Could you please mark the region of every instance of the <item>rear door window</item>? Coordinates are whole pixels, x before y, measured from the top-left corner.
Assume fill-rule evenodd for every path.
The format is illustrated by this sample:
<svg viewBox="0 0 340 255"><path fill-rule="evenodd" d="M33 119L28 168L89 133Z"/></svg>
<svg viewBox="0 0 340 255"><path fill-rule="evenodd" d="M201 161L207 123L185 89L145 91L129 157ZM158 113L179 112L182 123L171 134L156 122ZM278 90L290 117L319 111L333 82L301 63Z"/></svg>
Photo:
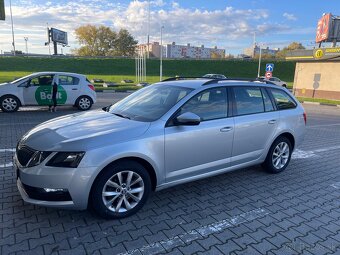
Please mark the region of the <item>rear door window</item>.
<svg viewBox="0 0 340 255"><path fill-rule="evenodd" d="M296 108L296 104L294 101L285 91L276 89L271 89L271 92L273 96L278 109L280 110L291 109Z"/></svg>
<svg viewBox="0 0 340 255"><path fill-rule="evenodd" d="M262 95L261 90L260 88L252 87L235 87L233 88L235 104L234 115L238 116L243 115L259 113L261 113L265 111L264 103Z"/></svg>
<svg viewBox="0 0 340 255"><path fill-rule="evenodd" d="M78 85L79 83L79 78L71 76L61 75L59 75L58 84L59 85Z"/></svg>

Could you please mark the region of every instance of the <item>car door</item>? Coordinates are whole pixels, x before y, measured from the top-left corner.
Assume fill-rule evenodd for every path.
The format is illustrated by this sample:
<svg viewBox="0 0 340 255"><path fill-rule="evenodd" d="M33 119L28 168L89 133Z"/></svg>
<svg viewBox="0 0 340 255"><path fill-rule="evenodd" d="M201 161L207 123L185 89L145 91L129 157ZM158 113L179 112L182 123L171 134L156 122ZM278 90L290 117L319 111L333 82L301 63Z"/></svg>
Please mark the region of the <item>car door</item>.
<svg viewBox="0 0 340 255"><path fill-rule="evenodd" d="M186 102L169 121L165 129L165 159L166 181L170 182L209 173L218 170L226 168L230 165L230 160L232 148L234 123L233 118L228 118L227 90L223 87L211 88L199 93ZM188 112L196 114L201 118L200 124L195 126L176 126L173 121L175 117Z"/></svg>
<svg viewBox="0 0 340 255"><path fill-rule="evenodd" d="M279 112L275 110L271 100L266 89L257 87L251 87L239 86L237 87L233 87L232 92L233 96L233 112L235 124L233 149L232 154L231 165L236 165L248 162L259 158L270 144L277 128L279 120Z"/></svg>
<svg viewBox="0 0 340 255"><path fill-rule="evenodd" d="M54 81L54 75L52 74L42 74L44 75L40 75L30 78L27 83L27 86L22 87L23 91L24 106L25 105L48 105L51 103L52 93L52 85Z"/></svg>
<svg viewBox="0 0 340 255"><path fill-rule="evenodd" d="M58 92L63 91L65 99L63 100L64 104L72 105L75 104L76 99L80 96L80 80L78 77L71 75L67 74L58 74L57 79L58 88Z"/></svg>

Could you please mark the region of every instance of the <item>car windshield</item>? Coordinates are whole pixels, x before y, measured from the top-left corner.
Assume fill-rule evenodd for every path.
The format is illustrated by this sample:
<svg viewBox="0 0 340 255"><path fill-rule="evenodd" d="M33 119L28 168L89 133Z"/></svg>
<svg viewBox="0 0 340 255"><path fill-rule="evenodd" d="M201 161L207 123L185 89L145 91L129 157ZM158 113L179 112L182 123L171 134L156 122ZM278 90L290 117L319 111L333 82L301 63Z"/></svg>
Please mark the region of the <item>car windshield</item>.
<svg viewBox="0 0 340 255"><path fill-rule="evenodd" d="M135 120L139 121L148 122L154 121L158 119L171 109L177 102L190 93L193 89L190 88L158 84L160 85L154 85L140 90L136 92L119 102L111 106L108 110L111 113L124 118Z"/></svg>
<svg viewBox="0 0 340 255"><path fill-rule="evenodd" d="M30 75L17 79L16 79L13 81L9 83L14 84L22 81L30 77L32 75Z"/></svg>

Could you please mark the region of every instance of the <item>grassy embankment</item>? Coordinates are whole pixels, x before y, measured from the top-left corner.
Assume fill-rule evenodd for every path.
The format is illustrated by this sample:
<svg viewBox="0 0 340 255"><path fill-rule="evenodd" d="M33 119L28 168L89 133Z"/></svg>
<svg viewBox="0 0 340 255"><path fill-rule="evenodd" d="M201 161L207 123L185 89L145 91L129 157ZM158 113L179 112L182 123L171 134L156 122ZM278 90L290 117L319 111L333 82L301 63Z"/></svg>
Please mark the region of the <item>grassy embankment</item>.
<svg viewBox="0 0 340 255"><path fill-rule="evenodd" d="M135 59L111 59L89 58L42 58L32 57L28 58L22 57L0 57L0 82L10 81L17 77L21 77L34 72L45 71L56 71L73 72L85 74L90 79L99 78L105 81L120 83L121 80L128 79L135 81ZM252 78L256 77L258 65L256 61L222 60L163 60L163 78L172 77L176 75L185 76L201 76L207 73L220 73L230 77L237 77ZM288 86L291 87L293 82L294 76L295 62L277 61L275 65L274 75L288 82ZM147 82L153 83L159 81L159 60L147 60ZM123 84L113 89L117 90L136 89L136 85ZM269 61L263 61L261 68L264 74L265 64ZM101 86L98 83L97 89Z"/></svg>

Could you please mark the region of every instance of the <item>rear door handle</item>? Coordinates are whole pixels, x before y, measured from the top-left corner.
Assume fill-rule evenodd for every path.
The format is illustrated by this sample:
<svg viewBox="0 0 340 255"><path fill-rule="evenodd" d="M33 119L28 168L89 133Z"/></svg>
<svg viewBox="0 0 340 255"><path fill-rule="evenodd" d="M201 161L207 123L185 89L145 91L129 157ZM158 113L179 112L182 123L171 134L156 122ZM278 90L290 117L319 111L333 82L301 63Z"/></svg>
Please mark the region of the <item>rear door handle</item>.
<svg viewBox="0 0 340 255"><path fill-rule="evenodd" d="M230 127L224 127L219 130L222 132L228 132L232 130L234 128Z"/></svg>
<svg viewBox="0 0 340 255"><path fill-rule="evenodd" d="M271 120L267 122L270 124L274 124L278 121L274 119L275 120Z"/></svg>
<svg viewBox="0 0 340 255"><path fill-rule="evenodd" d="M72 90L79 90L77 88L73 88Z"/></svg>

